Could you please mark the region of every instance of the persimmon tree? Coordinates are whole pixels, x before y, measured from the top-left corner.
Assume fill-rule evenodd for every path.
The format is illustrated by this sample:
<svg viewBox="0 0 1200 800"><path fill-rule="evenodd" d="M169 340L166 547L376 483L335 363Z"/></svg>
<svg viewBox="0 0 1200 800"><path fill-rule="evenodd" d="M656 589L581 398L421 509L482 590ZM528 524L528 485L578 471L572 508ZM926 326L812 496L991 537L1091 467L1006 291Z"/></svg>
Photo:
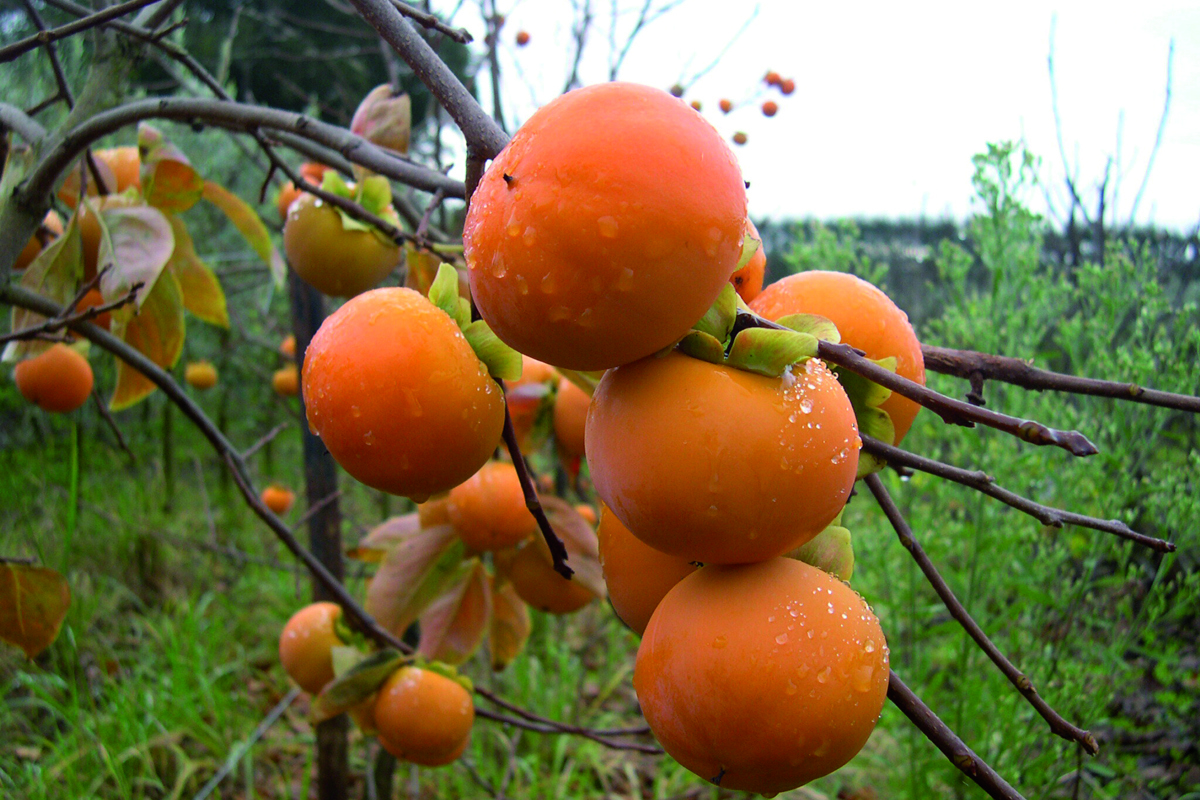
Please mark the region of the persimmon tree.
<svg viewBox="0 0 1200 800"><path fill-rule="evenodd" d="M474 716L537 733L586 737L607 747L656 754L646 726L601 730L563 723L456 680L454 671L487 641L491 664L500 669L517 655L529 634L528 605L565 611L605 594L597 536L582 514L563 499L540 493L520 445L538 441L553 423L542 400L560 391L554 371L533 378L481 319L460 286L461 251L451 231L438 229L432 218L447 197L470 201L476 190L504 195L512 175L484 172L508 143L498 99L490 115L428 40L467 42L469 35L397 0L350 0L371 46L384 48L394 97L400 88L398 63L407 65L412 85L453 121L465 145L466 179L462 183L441 172L438 152L405 154L413 109L383 109L373 126L351 118L349 129L288 110L232 99L220 80L167 35L178 25L179 0L132 0L95 11L64 0L46 2L76 19L50 28L32 1L24 5L37 34L0 49L0 63L38 50L54 69L56 93L28 111L0 102L6 157L0 184L0 299L12 308L11 331L4 335L6 359L21 361L53 346L89 344L116 357L116 381L107 407L128 408L159 389L207 439L260 520L312 574L318 599L339 605L322 632L329 662L313 706L319 740L322 797L345 797L345 722L335 722L379 693L387 698L387 717L359 723L379 731L386 750L417 762L444 763L463 751L461 725L436 750L411 756L427 734L398 725L391 708L420 701L405 680L429 683L431 693L461 706L461 687L478 698ZM235 446L171 374L185 341L185 313L217 327L228 325L225 293L212 271L197 255L185 214L201 202L219 208L252 248L279 289L289 283L295 358L300 365L326 313L321 295L288 268L253 206L211 180L155 126L164 120L219 129L251 142L265 165L264 185L285 178L306 196L287 206L289 219L322 207L343 230L357 228L404 259L404 291L457 326L492 379L512 386L501 433L528 517L515 505L505 523L537 537L517 551L466 544L454 528L474 513L468 500L435 497L413 514L387 519L350 554L378 566L362 602L343 585L333 462L314 436L304 440L312 546L305 547L253 484L243 450ZM744 369L775 381L804 363L813 381L844 385L863 447L856 471L950 614L1056 734L1094 755L1099 745L1088 731L1056 712L974 621L939 574L877 474L882 469L918 470L964 484L1052 526L1075 525L1120 537L1163 553L1175 546L1118 522L1046 506L997 486L987 475L903 450L885 404L893 395L929 410L949 425L992 427L1030 445L1057 447L1082 458L1098 452L1086 435L988 409L980 400L984 383L997 380L1030 389L1091 394L1198 413L1200 398L1035 369L1017 357L921 345L925 368L970 380L968 402L947 397L911 379L891 360L842 341L835 325L808 312L758 315L727 286L664 363L705 370ZM0 636L34 654L52 642L69 595L62 577L36 565L4 561L0 585L6 611L0 614ZM927 707L894 671L887 672L886 696L966 775L994 798L1021 796ZM154 97L126 102L111 90L148 60L211 93L211 97ZM831 510L807 534L828 536L797 557L844 578L850 539ZM54 43L86 32L96 40L89 76L78 91L67 82ZM138 171L122 188L117 163L92 146L107 134L137 130ZM561 372L586 393L598 391L602 415L619 380L581 371L597 364L579 362ZM743 236L739 210L728 222L743 249L736 267L750 264L757 236ZM37 113L58 102L69 108L61 123L47 130ZM297 157L331 166L318 182L291 164ZM42 249L19 274L12 267L33 238ZM55 202L68 219L56 237L45 225ZM358 285L327 284L330 293L356 294L389 269ZM487 20L493 76L498 19L494 7ZM336 425L363 411L348 400L336 409ZM420 191L429 197L421 209L393 186ZM308 241L287 251L300 260L321 247ZM537 421L518 432L515 419L532 408ZM770 792L789 785L769 780L748 785ZM101 302L81 310L83 297L96 289ZM613 335L639 323L623 318ZM418 621L419 639L404 635Z"/></svg>

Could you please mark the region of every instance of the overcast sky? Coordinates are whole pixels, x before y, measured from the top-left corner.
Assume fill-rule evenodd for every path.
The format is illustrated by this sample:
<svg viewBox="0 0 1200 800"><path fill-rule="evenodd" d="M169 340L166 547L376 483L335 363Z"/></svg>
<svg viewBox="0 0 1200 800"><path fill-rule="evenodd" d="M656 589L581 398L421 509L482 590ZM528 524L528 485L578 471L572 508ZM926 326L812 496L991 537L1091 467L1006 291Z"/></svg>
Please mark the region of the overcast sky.
<svg viewBox="0 0 1200 800"><path fill-rule="evenodd" d="M785 0L750 3L685 0L641 31L621 70L619 78L668 88L677 81L690 84L686 98L701 100L705 116L725 135L746 131L749 143L735 149L750 187L750 207L753 217L815 216L964 217L971 212L971 157L992 141L1023 138L1042 162L1041 175L1053 197L1063 198L1063 167L1057 143L1047 59L1053 34L1063 144L1086 201L1092 206L1107 158L1114 157L1113 180L1119 180L1116 208L1122 222L1129 218L1162 115L1170 41L1175 41L1171 105L1162 143L1136 219L1185 230L1200 222L1200 2L1075 2L813 3ZM508 4L501 49L507 116L522 119L563 90L571 51L571 4L565 0L521 0ZM611 0L591 0L595 18L581 73L585 84L607 80ZM769 69L796 80L796 91L788 98L760 82ZM617 0L631 12L619 15L616 42L623 43L642 0ZM481 37L483 28L465 7L456 21ZM776 99L781 110L767 120L758 108L764 99ZM722 115L716 105L722 97L739 104L732 114ZM530 32L530 44L519 49L513 40L520 29ZM1046 212L1041 192L1028 198L1036 210ZM717 65L698 79L694 76L715 60Z"/></svg>

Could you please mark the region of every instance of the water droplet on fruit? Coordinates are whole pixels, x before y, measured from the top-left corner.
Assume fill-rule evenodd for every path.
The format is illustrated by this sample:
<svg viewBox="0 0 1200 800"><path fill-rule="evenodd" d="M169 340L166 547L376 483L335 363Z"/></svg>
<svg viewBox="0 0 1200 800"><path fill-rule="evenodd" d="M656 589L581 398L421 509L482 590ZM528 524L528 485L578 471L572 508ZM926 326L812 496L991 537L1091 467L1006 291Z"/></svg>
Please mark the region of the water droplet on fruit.
<svg viewBox="0 0 1200 800"><path fill-rule="evenodd" d="M516 238L521 235L521 227L514 221L510 221L506 228L507 235L511 238Z"/></svg>
<svg viewBox="0 0 1200 800"><path fill-rule="evenodd" d="M375 437L374 436L373 431L369 431L363 436L363 441L366 446L373 446Z"/></svg>
<svg viewBox="0 0 1200 800"><path fill-rule="evenodd" d="M872 639L868 639L864 646L864 651L867 653L875 652L876 646Z"/></svg>
<svg viewBox="0 0 1200 800"><path fill-rule="evenodd" d="M623 269L617 281L617 288L619 291L626 292L633 288L633 281L634 273L632 269L627 267L628 268Z"/></svg>
<svg viewBox="0 0 1200 800"><path fill-rule="evenodd" d="M832 668L829 666L825 666L821 671L817 673L817 679L819 683L823 684L827 682L832 672Z"/></svg>
<svg viewBox="0 0 1200 800"><path fill-rule="evenodd" d="M864 665L857 668L854 672L852 678L852 684L854 689L862 694L870 690L874 668L872 665Z"/></svg>
<svg viewBox="0 0 1200 800"><path fill-rule="evenodd" d="M823 737L822 738L819 744L811 753L812 756L817 757L821 757L827 754L830 749L830 739Z"/></svg>
<svg viewBox="0 0 1200 800"><path fill-rule="evenodd" d="M614 217L609 216L600 217L597 222L600 236L611 239L616 237L618 233L618 222Z"/></svg>
<svg viewBox="0 0 1200 800"><path fill-rule="evenodd" d="M524 244L528 247L532 247L536 244L537 234L535 228L530 226L525 229L522 237Z"/></svg>
<svg viewBox="0 0 1200 800"><path fill-rule="evenodd" d="M356 418L361 417L362 412L359 406L353 405L351 408L351 415Z"/></svg>
<svg viewBox="0 0 1200 800"><path fill-rule="evenodd" d="M557 282L554 273L550 272L544 276L540 283L540 291L545 294L551 294L555 292L557 288Z"/></svg>
<svg viewBox="0 0 1200 800"><path fill-rule="evenodd" d="M810 414L813 409L813 405L812 400L808 398L803 398L800 403L800 410L805 414Z"/></svg>
<svg viewBox="0 0 1200 800"><path fill-rule="evenodd" d="M571 316L571 312L569 308L560 305L553 307L548 311L547 316L548 319L553 322L559 322L567 319Z"/></svg>
<svg viewBox="0 0 1200 800"><path fill-rule="evenodd" d="M728 638L724 635L718 635L714 640L712 646L716 649L724 649L728 643Z"/></svg>
<svg viewBox="0 0 1200 800"><path fill-rule="evenodd" d="M529 291L528 283L524 277L520 275L516 275L516 280L518 291L520 295L527 295Z"/></svg>
<svg viewBox="0 0 1200 800"><path fill-rule="evenodd" d="M783 633L775 637L776 643L780 645L786 644L788 640L788 636L787 633Z"/></svg>
<svg viewBox="0 0 1200 800"><path fill-rule="evenodd" d="M785 690L786 694L790 696L796 694L797 688L795 684L789 679L787 686Z"/></svg>
<svg viewBox="0 0 1200 800"><path fill-rule="evenodd" d="M807 631L807 636L810 640L814 638L814 631L810 629L810 630Z"/></svg>

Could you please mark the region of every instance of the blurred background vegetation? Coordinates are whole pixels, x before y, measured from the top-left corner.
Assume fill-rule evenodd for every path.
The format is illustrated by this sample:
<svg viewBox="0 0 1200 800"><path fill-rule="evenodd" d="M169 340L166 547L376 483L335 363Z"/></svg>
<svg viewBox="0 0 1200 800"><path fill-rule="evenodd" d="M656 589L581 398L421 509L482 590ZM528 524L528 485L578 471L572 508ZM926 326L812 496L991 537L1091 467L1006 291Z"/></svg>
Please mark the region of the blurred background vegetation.
<svg viewBox="0 0 1200 800"><path fill-rule="evenodd" d="M989 407L1087 433L1102 451L1088 460L1022 444L991 430L950 428L925 411L906 441L907 449L992 474L1001 485L1044 503L1126 523L1180 546L1166 557L1087 529L1052 529L971 491L925 475L886 474L886 482L926 550L976 620L1065 717L1095 732L1103 749L1093 760L1053 736L945 612L877 508L860 492L845 515L856 545L855 587L875 608L889 636L894 670L1007 780L1032 798L1153 798L1200 796L1200 485L1197 417L1170 410L987 384ZM0 555L33 557L69 576L75 600L58 642L32 664L11 647L0 650L0 795L33 798L192 798L289 688L275 653L279 627L309 595L308 581L241 501L207 444L158 395L116 416L126 450L91 404L69 419L32 411L5 379L0 382ZM761 221L771 278L811 268L849 270L880 285L907 310L923 342L1031 358L1041 367L1200 394L1200 268L1196 236L1153 230L1091 230L1066 236L1028 211L1038 163L1018 145L999 143L976 159L977 216L968 221ZM445 167L453 147L438 145L442 119L423 91L336 2L190 0L183 5L190 24L174 34L242 100L301 110L344 125L361 95L380 82L396 80L414 95L415 158ZM256 258L219 218L199 208L186 214L202 256L216 270L229 297L232 327L228 333L191 320L183 362L207 357L221 373L219 386L195 399L242 448L282 423L289 426L251 459L258 483L302 484L298 406L269 389L289 310ZM610 751L583 740L508 731L481 721L464 762L444 770L402 770L396 791L405 797L727 797L670 762ZM600 727L639 719L630 679L636 642L604 605L595 604L570 618L540 616L527 652L500 675L473 665L471 677L541 714ZM982 797L890 704L865 751L843 771L789 795L809 798ZM302 699L237 764L214 797L308 797L312 736ZM222 132L162 126L206 176L256 203L265 171L247 165L261 159ZM349 544L383 518L412 507L343 479L341 502ZM32 55L0 70L0 95L27 108L54 91L46 60ZM199 91L153 60L139 69L128 95ZM485 64L478 52L432 36L466 83ZM86 37L59 45L70 77L79 80L90 58ZM31 33L20 10L0 10L0 44ZM369 741L352 738L352 767L360 779L374 755ZM93 356L99 387L112 386L111 358ZM966 384L931 374L931 387L962 397ZM68 503L73 461L81 467L78 509ZM278 227L270 192L259 213ZM132 131L105 144L132 144ZM71 17L47 8L52 24ZM53 125L58 108L39 117ZM361 571L349 583L361 593Z"/></svg>

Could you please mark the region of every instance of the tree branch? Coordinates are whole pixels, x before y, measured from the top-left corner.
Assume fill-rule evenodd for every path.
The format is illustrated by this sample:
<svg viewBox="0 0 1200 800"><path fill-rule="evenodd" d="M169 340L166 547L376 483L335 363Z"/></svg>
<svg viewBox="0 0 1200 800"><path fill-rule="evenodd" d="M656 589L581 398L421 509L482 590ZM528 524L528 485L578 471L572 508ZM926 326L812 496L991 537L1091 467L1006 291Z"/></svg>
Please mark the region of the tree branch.
<svg viewBox="0 0 1200 800"><path fill-rule="evenodd" d="M1026 675L1017 669L998 649L965 609L916 540L911 529L876 473L865 477L866 484L895 530L903 546L908 550L952 617L958 622L971 638L1047 723L1053 733L1069 741L1077 743L1089 754L1094 755L1100 750L1096 740L1089 732L1070 723L1055 711L1039 694Z"/></svg>
<svg viewBox="0 0 1200 800"><path fill-rule="evenodd" d="M98 26L108 21L161 0L127 0L127 1L50 30L45 30L0 49L0 63L8 62L25 53L38 47Z"/></svg>
<svg viewBox="0 0 1200 800"><path fill-rule="evenodd" d="M503 438L517 473L527 508L534 517L552 556L554 570L564 578L569 580L575 571L567 565L568 555L564 544L554 531L548 520L538 497L535 485L528 471L528 467L520 450L506 399Z"/></svg>

